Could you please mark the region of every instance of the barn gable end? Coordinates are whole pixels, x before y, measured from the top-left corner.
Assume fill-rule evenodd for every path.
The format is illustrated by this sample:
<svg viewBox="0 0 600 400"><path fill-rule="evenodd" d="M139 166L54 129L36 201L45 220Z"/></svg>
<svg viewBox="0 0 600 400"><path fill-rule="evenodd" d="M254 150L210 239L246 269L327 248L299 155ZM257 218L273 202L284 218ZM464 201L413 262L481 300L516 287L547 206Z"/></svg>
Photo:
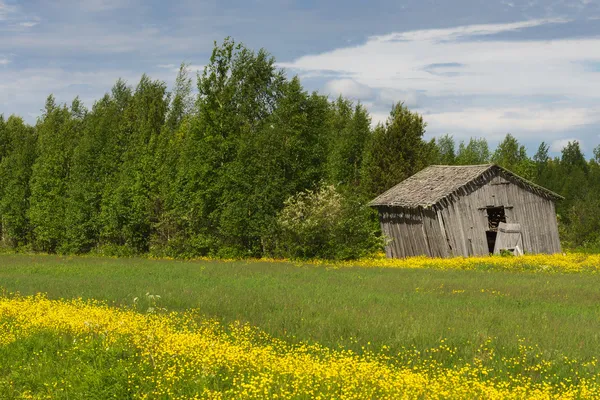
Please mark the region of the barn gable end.
<svg viewBox="0 0 600 400"><path fill-rule="evenodd" d="M436 257L486 255L493 249L498 222L519 223L522 228L523 251L531 253L554 253L561 252L554 203L562 197L494 164L471 166L431 166L402 182L373 200L370 205L379 210L382 231L390 241L386 247L386 255L393 258L421 255Z"/></svg>

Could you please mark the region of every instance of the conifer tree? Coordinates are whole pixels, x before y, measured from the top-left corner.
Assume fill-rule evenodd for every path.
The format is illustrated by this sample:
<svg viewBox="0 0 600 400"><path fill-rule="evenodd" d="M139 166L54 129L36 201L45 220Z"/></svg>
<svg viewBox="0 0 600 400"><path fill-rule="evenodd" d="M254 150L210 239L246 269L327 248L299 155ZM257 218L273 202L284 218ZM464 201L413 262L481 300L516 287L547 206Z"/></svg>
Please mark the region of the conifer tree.
<svg viewBox="0 0 600 400"><path fill-rule="evenodd" d="M385 124L379 124L375 129L366 146L361 173L363 192L367 197L372 198L412 175L430 164L431 160L433 143L428 143L423 140L426 124L420 115L411 111L402 103L398 103L393 107Z"/></svg>
<svg viewBox="0 0 600 400"><path fill-rule="evenodd" d="M535 179L535 164L528 158L526 151L525 146L521 145L515 137L509 133L501 143L497 147L492 157L492 162L497 164L527 179Z"/></svg>

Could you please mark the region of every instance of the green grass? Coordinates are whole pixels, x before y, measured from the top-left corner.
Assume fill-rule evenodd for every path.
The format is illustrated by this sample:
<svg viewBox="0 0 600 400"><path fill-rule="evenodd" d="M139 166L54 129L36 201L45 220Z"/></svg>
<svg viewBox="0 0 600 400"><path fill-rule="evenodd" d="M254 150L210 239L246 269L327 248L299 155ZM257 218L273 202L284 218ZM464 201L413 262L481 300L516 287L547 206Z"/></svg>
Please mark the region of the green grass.
<svg viewBox="0 0 600 400"><path fill-rule="evenodd" d="M290 263L197 261L192 262L134 259L16 255L0 255L0 285L7 293L16 292L26 295L44 292L51 298L83 297L104 300L116 306L133 306L135 297L139 297L138 308L144 310L149 306L145 293L160 295L158 306L173 311L197 308L205 315L227 322L240 320L258 327L271 335L290 341L314 341L333 348L340 346L361 352L363 347L377 351L385 344L394 353L407 346L423 350L439 346L441 338L458 350L457 355L452 357L428 353L443 363L454 364L461 360L471 362L481 354L480 346L490 337L494 338L491 346L507 357L519 356L519 338L538 347L544 358L557 362L555 370L559 377L570 376L572 366L561 362L565 356L585 361L597 356L600 340L600 275L590 273L572 274L556 274L490 271L458 271L362 268L331 269Z"/></svg>
<svg viewBox="0 0 600 400"><path fill-rule="evenodd" d="M118 343L102 351L94 351L95 342L79 343L77 350L73 349L73 336L42 331L0 348L0 398L4 399L25 398L25 393L34 393L42 398L64 399L75 398L103 399L114 398L120 399L131 398L127 376L135 366L140 364L140 357L124 344ZM73 397L73 393L79 393Z"/></svg>

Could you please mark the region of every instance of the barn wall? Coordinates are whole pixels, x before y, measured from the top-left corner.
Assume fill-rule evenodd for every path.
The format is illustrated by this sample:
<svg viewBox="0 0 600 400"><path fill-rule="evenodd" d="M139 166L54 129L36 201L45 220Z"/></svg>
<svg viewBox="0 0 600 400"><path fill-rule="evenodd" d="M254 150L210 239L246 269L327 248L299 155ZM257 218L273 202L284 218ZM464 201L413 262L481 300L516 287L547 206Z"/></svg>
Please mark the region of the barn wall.
<svg viewBox="0 0 600 400"><path fill-rule="evenodd" d="M428 241L430 252L429 256L436 257L446 257L450 256L449 248L444 226L438 219L437 211L431 210L421 210L424 220L424 230Z"/></svg>
<svg viewBox="0 0 600 400"><path fill-rule="evenodd" d="M489 251L485 233L488 228L488 223L486 207L505 206L506 222L511 223L520 223L522 228L524 251L531 253L555 253L561 251L554 205L552 201L535 194L516 183L512 182L501 176L490 176L484 177L485 183L478 187L467 187L462 193L445 203L440 213L446 225L450 241L452 254L465 256L476 255L487 255Z"/></svg>
<svg viewBox="0 0 600 400"><path fill-rule="evenodd" d="M396 258L420 255L436 257L489 255L486 234L488 227L487 207L505 206L506 223L519 223L522 228L524 251L531 253L556 253L561 251L554 202L540 196L523 187L521 183L496 175L494 171L489 171L476 181L466 186L450 198L443 200L435 210L411 209L395 207L383 207L379 208L382 231L391 241L386 247L386 256Z"/></svg>
<svg viewBox="0 0 600 400"><path fill-rule="evenodd" d="M381 207L379 211L381 228L383 233L389 241L385 249L387 257L398 258L421 255L433 257L448 257L447 245L443 236L435 211L431 210L420 210L405 209L397 207Z"/></svg>
<svg viewBox="0 0 600 400"><path fill-rule="evenodd" d="M444 222L449 240L449 253L454 256L464 256L483 255L488 254L487 242L485 234L485 229L487 229L487 218L484 220L478 210L477 198L463 195L456 201L451 201L447 206L442 209L440 214Z"/></svg>
<svg viewBox="0 0 600 400"><path fill-rule="evenodd" d="M514 207L511 214L511 220L506 222L516 222L521 224L525 251L532 253L557 253L561 251L555 207L552 201L536 195L512 183L505 186L508 198L513 199Z"/></svg>

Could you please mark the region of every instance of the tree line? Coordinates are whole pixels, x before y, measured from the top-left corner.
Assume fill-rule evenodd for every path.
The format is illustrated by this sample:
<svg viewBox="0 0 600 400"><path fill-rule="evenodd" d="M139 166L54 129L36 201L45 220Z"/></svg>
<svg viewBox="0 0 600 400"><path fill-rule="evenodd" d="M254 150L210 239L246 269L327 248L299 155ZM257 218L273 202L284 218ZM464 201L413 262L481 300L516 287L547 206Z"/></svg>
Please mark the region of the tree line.
<svg viewBox="0 0 600 400"><path fill-rule="evenodd" d="M559 158L550 158L548 144L542 143L534 157L529 159L524 147L510 133L492 153L485 138L457 143L448 135L428 141L423 138L426 126L422 117L399 102L393 106L386 122L372 127L370 115L364 106L341 97L331 102L324 94L306 92L297 77L288 78L265 50L253 51L229 39L214 47L209 63L196 80L196 92L186 66L182 64L172 91L168 91L166 84L143 75L135 89L121 80L88 111L77 97L70 106L58 104L51 94L35 126L28 126L19 116L0 117L0 238L2 247L66 254L94 252L117 255L148 253L160 256L185 257L259 257L263 256L353 258L378 250L381 246L377 220L367 201L430 164L476 164L494 162L566 197L557 205L563 242L571 247L600 248L600 145L594 152L593 160L586 160L577 142L568 143Z"/></svg>

